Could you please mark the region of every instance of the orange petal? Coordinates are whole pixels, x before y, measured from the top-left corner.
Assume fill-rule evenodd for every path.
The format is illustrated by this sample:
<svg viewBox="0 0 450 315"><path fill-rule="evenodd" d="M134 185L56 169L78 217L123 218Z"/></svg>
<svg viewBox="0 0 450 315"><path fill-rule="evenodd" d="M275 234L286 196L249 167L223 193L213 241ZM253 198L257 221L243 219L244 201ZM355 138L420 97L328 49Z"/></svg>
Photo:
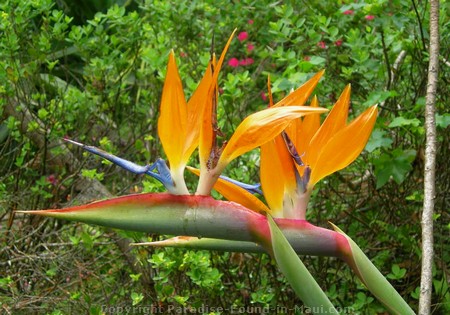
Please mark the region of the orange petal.
<svg viewBox="0 0 450 315"><path fill-rule="evenodd" d="M303 119L299 141L304 143L304 151L298 152L301 154L308 150L309 144L311 140L318 130L320 126L320 114L313 114L311 115L306 115ZM310 107L315 108L319 107L317 96L314 96L311 102Z"/></svg>
<svg viewBox="0 0 450 315"><path fill-rule="evenodd" d="M322 150L331 137L339 130L346 126L346 122L348 115L348 110L350 102L350 98L351 86L348 84L322 124L319 129L311 140L309 149L309 161L315 161L318 157L320 150Z"/></svg>
<svg viewBox="0 0 450 315"><path fill-rule="evenodd" d="M290 138L294 144L305 166L310 164L309 159L308 159L312 150L315 149L310 147L310 142L320 126L320 114L311 114L306 116L301 119L297 119L292 122L286 130ZM314 96L310 105L313 109L318 107L318 101L316 96ZM296 166L301 176L302 174L303 176L304 166Z"/></svg>
<svg viewBox="0 0 450 315"><path fill-rule="evenodd" d="M320 79L326 70L322 70L317 73L309 80L305 83L276 104L273 106L302 106L306 101L309 97L318 83Z"/></svg>
<svg viewBox="0 0 450 315"><path fill-rule="evenodd" d="M311 166L312 171L309 186L312 187L321 179L328 175L344 168L354 161L359 155L364 148L369 138L375 123L378 111L376 106L372 106L345 127L337 132L327 143L322 149L318 158Z"/></svg>
<svg viewBox="0 0 450 315"><path fill-rule="evenodd" d="M226 180L219 178L214 185L214 189L217 191L228 200L236 202L244 206L249 209L259 212L270 212L270 209L260 200L252 194L246 190ZM200 175L200 170L193 168L188 166L187 169L198 176Z"/></svg>
<svg viewBox="0 0 450 315"><path fill-rule="evenodd" d="M210 156L214 143L214 138L212 122L213 122L212 111L212 106L214 105L213 98L217 98L217 83L219 74L227 51L237 29L235 29L228 40L217 63L213 59L212 65L213 69L212 80L209 89L209 93L206 102L205 107L202 113L202 121L200 134L199 149L199 155L201 166L202 168L206 168L206 164Z"/></svg>
<svg viewBox="0 0 450 315"><path fill-rule="evenodd" d="M222 169L232 160L241 155L269 141L281 133L289 124L292 120L314 112L318 113L325 112L327 109L319 108L314 108L303 106L288 106L286 107L271 107L255 113L245 118L237 128L222 153L218 163Z"/></svg>
<svg viewBox="0 0 450 315"><path fill-rule="evenodd" d="M169 161L171 168L178 168L182 163L182 152L184 145L186 130L187 118L186 103L183 89L180 77L178 71L173 51L171 51L169 57L167 71L161 99L160 114L158 121L158 134L165 152ZM177 133L174 133L174 129L176 129Z"/></svg>
<svg viewBox="0 0 450 315"><path fill-rule="evenodd" d="M276 213L283 214L283 202L286 194L288 194L296 189L296 181L293 161L281 136L277 136L272 140L267 142L261 146L260 161L260 174L261 186L267 203L276 217Z"/></svg>
<svg viewBox="0 0 450 315"><path fill-rule="evenodd" d="M199 141L201 127L202 121L202 114L206 105L210 103L207 101L209 98L209 90L212 83L212 72L211 63L208 63L208 65L204 75L197 88L189 100L187 104L187 132L184 147L184 155L183 160L187 162L192 153L198 145Z"/></svg>

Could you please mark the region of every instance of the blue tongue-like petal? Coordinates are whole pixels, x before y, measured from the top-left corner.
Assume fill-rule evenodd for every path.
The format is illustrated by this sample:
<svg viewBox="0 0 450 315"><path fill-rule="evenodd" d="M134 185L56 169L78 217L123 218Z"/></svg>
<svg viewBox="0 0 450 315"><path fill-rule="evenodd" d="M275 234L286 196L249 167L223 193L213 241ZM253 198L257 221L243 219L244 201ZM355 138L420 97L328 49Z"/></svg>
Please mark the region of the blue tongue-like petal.
<svg viewBox="0 0 450 315"><path fill-rule="evenodd" d="M165 162L165 161L159 158L156 162L150 165L142 166L135 163L116 156L93 146L88 146L78 142L68 139L63 139L66 141L73 144L81 147L85 150L89 152L97 155L135 174L146 174L156 179L162 183L170 193L174 190L174 187L170 171ZM157 173L152 171L156 168Z"/></svg>

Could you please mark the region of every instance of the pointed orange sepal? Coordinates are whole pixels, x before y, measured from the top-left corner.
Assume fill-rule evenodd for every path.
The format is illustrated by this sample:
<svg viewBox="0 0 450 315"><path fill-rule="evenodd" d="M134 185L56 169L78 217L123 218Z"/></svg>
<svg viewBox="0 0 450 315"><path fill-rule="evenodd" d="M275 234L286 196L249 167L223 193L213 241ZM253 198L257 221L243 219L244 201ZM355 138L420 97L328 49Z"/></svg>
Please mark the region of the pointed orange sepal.
<svg viewBox="0 0 450 315"><path fill-rule="evenodd" d="M325 72L325 70L321 70L305 83L276 104L274 106L278 107L279 106L303 106L306 101L309 97Z"/></svg>
<svg viewBox="0 0 450 315"><path fill-rule="evenodd" d="M309 185L312 187L321 179L328 175L344 168L354 161L362 151L367 143L375 123L378 111L376 106L372 106L355 119L348 125L343 128L331 137L321 150L316 160L312 161L311 167L312 171Z"/></svg>
<svg viewBox="0 0 450 315"><path fill-rule="evenodd" d="M169 161L171 168L178 168L182 163L183 150L187 129L187 115L186 102L182 85L175 59L174 52L170 51L166 77L164 84L163 91L161 99L160 114L158 121L158 134L165 152ZM176 133L173 132L174 128L178 129Z"/></svg>
<svg viewBox="0 0 450 315"><path fill-rule="evenodd" d="M294 192L296 188L296 180L293 160L292 159L281 136L277 136L272 140L261 145L260 162L260 174L261 186L267 203L272 211L272 215L276 217L282 216L283 214L285 195Z"/></svg>
<svg viewBox="0 0 450 315"><path fill-rule="evenodd" d="M187 132L184 147L183 160L187 162L192 153L199 144L200 132L202 125L202 115L206 106L210 106L209 97L209 92L212 81L212 63L210 62L197 88L187 103Z"/></svg>
<svg viewBox="0 0 450 315"><path fill-rule="evenodd" d="M350 102L351 86L348 84L322 124L319 129L311 140L310 144L310 148L313 148L310 153L309 157L310 161L317 160L317 155L318 153L335 133L346 125L348 115L348 111Z"/></svg>
<svg viewBox="0 0 450 315"><path fill-rule="evenodd" d="M222 153L218 165L222 169L234 159L239 156L269 141L281 133L289 124L292 120L311 113L321 113L326 111L326 109L320 108L313 108L305 106L288 106L286 107L273 107L257 112L246 117L236 129Z"/></svg>
<svg viewBox="0 0 450 315"><path fill-rule="evenodd" d="M213 106L217 105L217 99L218 91L217 87L218 77L227 51L236 32L236 28L229 38L217 63L214 56L210 66L212 69L212 78L204 109L202 113L202 119L199 146L199 155L201 167L207 169L207 162L213 149L214 143L213 120L217 118L213 116Z"/></svg>

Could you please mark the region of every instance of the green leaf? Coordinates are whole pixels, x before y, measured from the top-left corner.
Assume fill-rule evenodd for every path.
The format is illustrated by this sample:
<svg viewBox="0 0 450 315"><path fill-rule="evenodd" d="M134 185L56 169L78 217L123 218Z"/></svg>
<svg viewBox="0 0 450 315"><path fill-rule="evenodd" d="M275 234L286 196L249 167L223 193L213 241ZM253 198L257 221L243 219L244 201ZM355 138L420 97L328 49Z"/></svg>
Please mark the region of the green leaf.
<svg viewBox="0 0 450 315"><path fill-rule="evenodd" d="M299 298L304 302L305 306L312 309L313 311L322 314L339 314L315 280L295 252L287 240L270 215L268 215L268 219L271 235L273 254L278 265L283 274L284 274Z"/></svg>
<svg viewBox="0 0 450 315"><path fill-rule="evenodd" d="M378 189L385 185L391 177L397 184L401 184L404 180L408 172L412 170L412 166L411 164L414 159L416 155L416 150L402 150L398 148L390 153L385 153L381 155L378 159L373 162L375 166L375 173L377 180L377 189Z"/></svg>
<svg viewBox="0 0 450 315"><path fill-rule="evenodd" d="M134 306L138 304L142 301L144 297L142 293L140 293L132 292L131 295L132 301L132 305Z"/></svg>
<svg viewBox="0 0 450 315"><path fill-rule="evenodd" d="M42 108L38 110L38 117L43 120L44 119L48 116L49 112L44 108Z"/></svg>
<svg viewBox="0 0 450 315"><path fill-rule="evenodd" d="M437 127L443 128L443 129L447 128L450 124L450 114L446 114L442 115L437 114L436 117L436 123Z"/></svg>
<svg viewBox="0 0 450 315"><path fill-rule="evenodd" d="M399 314L404 315L411 314L415 314L414 312L394 288L386 279L367 257L354 241L336 226L332 224L335 231L346 237L349 242L351 248L351 252L348 258L353 261L348 262L354 265L354 267L359 274L360 279L368 289L392 314Z"/></svg>
<svg viewBox="0 0 450 315"><path fill-rule="evenodd" d="M392 272L386 276L387 278L391 279L396 280L400 279L404 277L406 273L406 269L398 267L400 266L396 264L395 263L392 267Z"/></svg>
<svg viewBox="0 0 450 315"><path fill-rule="evenodd" d="M393 142L392 138L386 137L387 133L386 131L378 129L377 129L372 132L372 133L371 137L368 142L365 148L368 152L373 152L375 149L380 148L390 148Z"/></svg>
<svg viewBox="0 0 450 315"><path fill-rule="evenodd" d="M321 65L325 64L326 60L327 59L317 56L312 56L309 61L311 64L316 65Z"/></svg>
<svg viewBox="0 0 450 315"><path fill-rule="evenodd" d="M389 125L390 128L398 127L402 127L407 126L417 127L421 124L420 120L416 118L410 119L405 118L401 116L393 119L391 123Z"/></svg>
<svg viewBox="0 0 450 315"><path fill-rule="evenodd" d="M397 93L394 91L375 91L371 93L370 93L365 103L363 103L363 106L372 106L372 105L380 103L384 101L390 97L397 96Z"/></svg>

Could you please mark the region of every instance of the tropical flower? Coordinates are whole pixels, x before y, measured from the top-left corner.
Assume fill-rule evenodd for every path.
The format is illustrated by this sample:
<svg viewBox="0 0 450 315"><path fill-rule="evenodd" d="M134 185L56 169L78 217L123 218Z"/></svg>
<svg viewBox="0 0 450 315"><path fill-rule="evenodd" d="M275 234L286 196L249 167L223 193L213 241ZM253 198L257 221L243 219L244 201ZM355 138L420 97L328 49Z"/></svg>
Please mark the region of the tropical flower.
<svg viewBox="0 0 450 315"><path fill-rule="evenodd" d="M218 61L212 56L204 75L197 88L190 99L186 102L173 51L169 54L168 67L161 100L160 113L158 121L158 134L170 165L170 170L162 159L156 161L153 165L141 166L110 154L94 147L84 145L71 140L69 142L81 146L86 150L101 156L126 169L138 174L147 174L161 181L171 194L184 195L189 194L184 178L184 171L188 161L194 150L198 147L200 163L200 177L196 194L201 195L209 195L212 188L224 169L232 160L272 139L284 130L292 120L308 114L324 112L326 109L301 106L295 106L272 108L265 109L250 115L238 126L228 142L219 145L217 141L217 135L219 131L217 125L217 107L218 89L217 82L220 70L227 50L233 38L233 34L229 39ZM176 127L177 132L173 132Z"/></svg>
<svg viewBox="0 0 450 315"><path fill-rule="evenodd" d="M306 208L314 185L320 180L328 175L344 168L354 161L363 149L367 142L374 125L377 114L377 106L371 107L349 124L346 123L350 98L350 87L348 85L321 126L318 115L312 115L295 121L286 129L286 133L276 138L261 148L261 179L262 189L269 205L279 216L301 219L305 219ZM311 103L311 108L319 105L315 96ZM268 161L278 161L278 163L274 162L270 166ZM275 173L284 175L275 176ZM274 181L274 177L280 181Z"/></svg>
<svg viewBox="0 0 450 315"><path fill-rule="evenodd" d="M373 15L366 15L365 18L366 20L371 21L375 19L375 16Z"/></svg>
<svg viewBox="0 0 450 315"><path fill-rule="evenodd" d="M284 132L261 146L261 160L260 171L261 187L268 206L268 210L273 216L286 218L305 219L307 205L315 184L323 178L347 166L356 159L365 146L372 130L377 116L377 106L372 106L347 125L347 119L350 100L350 84L345 89L321 126L319 115L309 115L301 119L293 120ZM269 100L271 108L283 106L301 105L306 101L323 74L322 70L314 76L306 83L293 93L274 105L269 83ZM244 202L247 207L256 211L262 211L261 203L248 196L248 192L239 188L233 189L233 184L221 183L213 187L230 200ZM317 108L319 104L315 96L311 101L310 108Z"/></svg>

